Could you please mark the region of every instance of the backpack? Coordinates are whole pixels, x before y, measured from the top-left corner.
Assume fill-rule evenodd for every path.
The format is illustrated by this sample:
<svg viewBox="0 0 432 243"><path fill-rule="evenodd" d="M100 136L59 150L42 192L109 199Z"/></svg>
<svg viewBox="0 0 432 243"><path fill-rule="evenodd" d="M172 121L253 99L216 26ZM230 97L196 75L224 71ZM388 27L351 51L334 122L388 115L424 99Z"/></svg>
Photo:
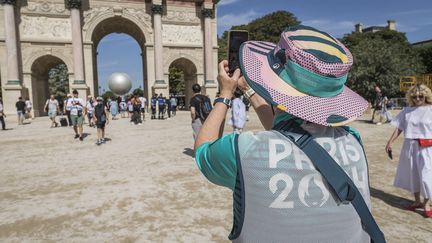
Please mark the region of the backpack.
<svg viewBox="0 0 432 243"><path fill-rule="evenodd" d="M197 96L196 97L196 98L199 102L198 110L197 112L197 116L200 118L201 122L204 122L210 113L212 109L212 107L210 99L208 97L201 95Z"/></svg>

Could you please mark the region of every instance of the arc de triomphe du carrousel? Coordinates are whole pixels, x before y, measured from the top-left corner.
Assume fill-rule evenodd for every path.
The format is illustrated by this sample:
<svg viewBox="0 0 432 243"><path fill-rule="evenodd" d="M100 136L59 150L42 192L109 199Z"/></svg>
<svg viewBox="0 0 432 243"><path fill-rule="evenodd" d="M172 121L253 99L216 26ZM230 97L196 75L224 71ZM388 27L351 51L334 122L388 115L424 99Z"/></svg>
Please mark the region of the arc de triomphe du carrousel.
<svg viewBox="0 0 432 243"><path fill-rule="evenodd" d="M102 38L111 33L125 33L134 38L141 48L143 71L143 86L145 95L148 99L153 93L169 95L169 67L174 66L182 70L185 77L185 88L186 101L191 95L191 86L194 82L202 85L204 93L213 98L217 91L217 23L215 11L218 0L65 0L0 0L0 71L2 95L6 114L15 114L15 103L19 97L28 98L33 102L35 116L44 115L43 108L45 101L49 96L48 89L48 70L59 64L64 64L68 67L69 83L69 90L76 89L84 100L89 95L98 95L97 48Z"/></svg>

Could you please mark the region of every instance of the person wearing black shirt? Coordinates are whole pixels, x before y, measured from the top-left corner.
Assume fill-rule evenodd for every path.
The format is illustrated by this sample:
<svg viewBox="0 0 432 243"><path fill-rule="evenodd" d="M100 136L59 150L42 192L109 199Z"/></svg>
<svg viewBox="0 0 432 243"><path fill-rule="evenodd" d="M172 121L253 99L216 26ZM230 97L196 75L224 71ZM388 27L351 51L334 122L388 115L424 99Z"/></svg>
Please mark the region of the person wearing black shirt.
<svg viewBox="0 0 432 243"><path fill-rule="evenodd" d="M22 98L23 97L19 97L17 103L16 101L16 106L18 118L18 125L23 125L23 123L25 115L26 105Z"/></svg>
<svg viewBox="0 0 432 243"><path fill-rule="evenodd" d="M106 112L106 108L104 104L103 99L102 97L97 97L97 104L94 108L94 119L97 129L97 135L98 139L97 140L96 145L100 145L105 142L105 125L109 123L109 121L108 112Z"/></svg>
<svg viewBox="0 0 432 243"><path fill-rule="evenodd" d="M195 140L201 127L204 122L204 115L200 113L202 112L201 111L200 107L202 103L206 101L210 102L210 100L207 96L200 94L201 90L201 86L199 84L195 84L191 87L194 93L193 97L190 100L190 107L192 123L193 134L194 140Z"/></svg>
<svg viewBox="0 0 432 243"><path fill-rule="evenodd" d="M4 113L3 103L1 97L0 98L0 121L2 124L2 130L6 130L6 126L5 128L6 125L4 119L7 116Z"/></svg>

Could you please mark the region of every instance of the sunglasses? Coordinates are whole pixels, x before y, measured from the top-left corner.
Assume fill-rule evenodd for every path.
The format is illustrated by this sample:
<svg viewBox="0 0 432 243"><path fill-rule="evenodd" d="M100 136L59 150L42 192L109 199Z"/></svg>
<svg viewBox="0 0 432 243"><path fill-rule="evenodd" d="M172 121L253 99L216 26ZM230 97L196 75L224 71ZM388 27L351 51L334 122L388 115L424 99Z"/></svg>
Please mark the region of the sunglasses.
<svg viewBox="0 0 432 243"><path fill-rule="evenodd" d="M412 95L411 97L414 99L423 99L424 97L424 95Z"/></svg>

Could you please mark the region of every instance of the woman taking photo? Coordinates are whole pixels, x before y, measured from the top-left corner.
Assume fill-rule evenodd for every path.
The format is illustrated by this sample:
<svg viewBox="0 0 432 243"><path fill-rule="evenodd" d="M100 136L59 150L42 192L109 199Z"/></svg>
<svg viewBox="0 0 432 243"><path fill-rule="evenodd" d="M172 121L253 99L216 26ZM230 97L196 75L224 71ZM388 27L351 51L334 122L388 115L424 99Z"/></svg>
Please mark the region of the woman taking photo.
<svg viewBox="0 0 432 243"><path fill-rule="evenodd" d="M392 149L392 145L395 139L403 132L404 134L404 142L402 147L398 166L394 183L395 186L409 191L414 194L415 202L407 207L408 210L414 211L418 208L424 208L424 217L432 217L432 211L429 202L432 195L432 102L432 92L427 86L420 84L412 87L407 93L407 99L410 106L403 109L392 122L396 128L389 140L386 147L386 151L390 153ZM421 203L420 195L425 199Z"/></svg>

